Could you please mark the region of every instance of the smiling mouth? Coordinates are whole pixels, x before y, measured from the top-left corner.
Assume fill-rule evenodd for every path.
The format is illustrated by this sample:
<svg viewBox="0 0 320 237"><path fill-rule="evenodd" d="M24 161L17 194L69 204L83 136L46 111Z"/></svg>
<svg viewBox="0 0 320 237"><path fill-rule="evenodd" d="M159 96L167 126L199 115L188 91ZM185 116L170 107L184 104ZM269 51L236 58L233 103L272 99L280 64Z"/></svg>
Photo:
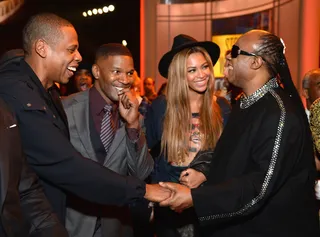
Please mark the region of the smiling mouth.
<svg viewBox="0 0 320 237"><path fill-rule="evenodd" d="M113 86L119 91L117 92L121 92L124 88L123 87L119 87Z"/></svg>
<svg viewBox="0 0 320 237"><path fill-rule="evenodd" d="M68 70L75 72L76 71L76 67L70 66L69 65Z"/></svg>

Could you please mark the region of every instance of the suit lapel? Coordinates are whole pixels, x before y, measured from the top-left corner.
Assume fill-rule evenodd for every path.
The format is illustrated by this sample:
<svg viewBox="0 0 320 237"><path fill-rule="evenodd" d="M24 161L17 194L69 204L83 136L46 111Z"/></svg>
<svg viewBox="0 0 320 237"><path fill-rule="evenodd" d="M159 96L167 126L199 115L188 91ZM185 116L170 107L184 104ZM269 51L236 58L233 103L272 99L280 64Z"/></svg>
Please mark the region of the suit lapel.
<svg viewBox="0 0 320 237"><path fill-rule="evenodd" d="M75 123L81 142L85 148L90 157L87 157L97 162L98 161L90 138L90 134L89 107L89 98L85 100L74 104L73 107L73 116ZM88 92L83 95L89 97L89 93Z"/></svg>

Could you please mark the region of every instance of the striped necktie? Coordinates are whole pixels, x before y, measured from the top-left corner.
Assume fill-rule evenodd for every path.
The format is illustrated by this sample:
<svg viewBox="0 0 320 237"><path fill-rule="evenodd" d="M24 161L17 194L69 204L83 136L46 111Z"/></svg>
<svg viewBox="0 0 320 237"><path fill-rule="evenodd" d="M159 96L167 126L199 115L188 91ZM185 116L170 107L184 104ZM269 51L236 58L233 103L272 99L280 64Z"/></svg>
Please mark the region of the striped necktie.
<svg viewBox="0 0 320 237"><path fill-rule="evenodd" d="M111 110L112 112L112 106L110 105L105 105L103 110L104 110L105 113L103 117L101 125L100 138L105 149L107 154L114 137L114 125L112 119L111 120L112 116Z"/></svg>

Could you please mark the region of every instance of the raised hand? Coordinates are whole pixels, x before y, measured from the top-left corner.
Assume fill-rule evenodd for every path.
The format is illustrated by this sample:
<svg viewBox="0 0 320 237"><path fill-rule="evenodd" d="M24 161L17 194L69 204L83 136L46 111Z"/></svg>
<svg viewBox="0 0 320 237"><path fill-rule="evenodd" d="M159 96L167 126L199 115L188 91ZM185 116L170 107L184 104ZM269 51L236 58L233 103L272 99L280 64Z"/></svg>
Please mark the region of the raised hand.
<svg viewBox="0 0 320 237"><path fill-rule="evenodd" d="M139 126L139 113L138 109L139 107L139 103L138 99L134 96L130 90L128 91L124 89L118 92L119 100L119 111L122 118L126 121L127 125L127 127L132 128L138 128Z"/></svg>
<svg viewBox="0 0 320 237"><path fill-rule="evenodd" d="M152 202L160 202L165 200L171 197L171 190L168 189L160 186L159 184L146 184L146 193L144 197L148 200Z"/></svg>
<svg viewBox="0 0 320 237"><path fill-rule="evenodd" d="M204 174L203 173L190 168L187 169L182 172L181 173L180 178L179 180L181 184L185 185L191 189L196 188L206 181L206 178Z"/></svg>
<svg viewBox="0 0 320 237"><path fill-rule="evenodd" d="M160 202L160 206L168 206L173 210L177 212L181 212L184 210L193 206L193 202L191 193L191 189L183 185L175 183L171 183L167 182L166 183L160 182L161 187L165 188L171 191L172 192L171 197L167 199Z"/></svg>

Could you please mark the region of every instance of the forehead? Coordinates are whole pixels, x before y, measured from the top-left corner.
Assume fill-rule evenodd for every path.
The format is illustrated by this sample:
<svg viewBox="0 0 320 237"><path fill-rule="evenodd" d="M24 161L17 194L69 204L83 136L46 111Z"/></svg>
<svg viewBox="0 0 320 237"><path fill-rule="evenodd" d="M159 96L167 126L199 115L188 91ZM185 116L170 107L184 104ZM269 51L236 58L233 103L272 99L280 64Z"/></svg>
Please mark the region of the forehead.
<svg viewBox="0 0 320 237"><path fill-rule="evenodd" d="M151 78L147 78L144 80L144 84L152 84L153 83L153 79Z"/></svg>
<svg viewBox="0 0 320 237"><path fill-rule="evenodd" d="M315 73L311 75L310 74L309 81L310 85L314 85L319 83L320 81L320 73Z"/></svg>
<svg viewBox="0 0 320 237"><path fill-rule="evenodd" d="M67 26L63 26L65 27L61 27L60 31L61 35L61 39L59 39L57 43L61 45L68 46L66 47L73 46L77 46L77 48L79 44L78 41L78 36L76 30L73 28L75 27Z"/></svg>
<svg viewBox="0 0 320 237"><path fill-rule="evenodd" d="M235 45L239 46L240 49L250 52L252 52L259 43L260 42L259 37L260 39L260 34L257 32L250 32L243 35L239 38L235 44Z"/></svg>
<svg viewBox="0 0 320 237"><path fill-rule="evenodd" d="M99 66L106 67L116 67L116 68L133 70L133 61L132 57L124 55L112 55L114 56L103 57L99 58L97 63Z"/></svg>
<svg viewBox="0 0 320 237"><path fill-rule="evenodd" d="M205 62L207 62L207 61L204 56L203 53L199 52L195 52L195 53L190 54L187 59L187 65L192 64L199 64L197 63L201 64Z"/></svg>
<svg viewBox="0 0 320 237"><path fill-rule="evenodd" d="M85 75L83 74L87 75L90 75L92 73L88 70L86 69L82 69L78 70L78 68L75 74L75 76Z"/></svg>

